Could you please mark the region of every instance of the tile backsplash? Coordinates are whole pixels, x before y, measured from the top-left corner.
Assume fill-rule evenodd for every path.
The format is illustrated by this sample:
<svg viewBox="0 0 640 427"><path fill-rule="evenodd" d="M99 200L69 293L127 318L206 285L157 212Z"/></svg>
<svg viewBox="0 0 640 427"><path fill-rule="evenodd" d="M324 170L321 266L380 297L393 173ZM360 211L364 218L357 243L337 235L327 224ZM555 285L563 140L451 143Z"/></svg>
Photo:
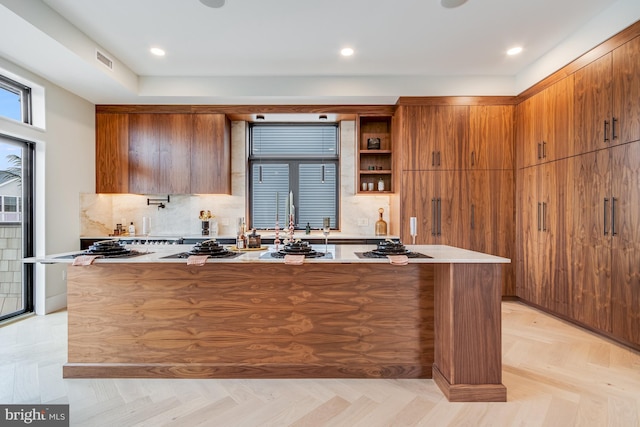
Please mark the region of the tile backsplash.
<svg viewBox="0 0 640 427"><path fill-rule="evenodd" d="M80 194L80 215L81 237L99 237L111 235L119 222L125 226L133 222L139 235L142 231L142 217L150 217L152 235L161 236L192 236L201 234L201 222L198 218L200 210L211 210L218 225L218 236L235 236L237 219L246 215L246 122L232 122L232 195L170 195L170 203L165 203L165 208L147 204L147 198L166 198L168 194L152 195L124 194ZM372 236L380 207L385 209L385 220L391 224L394 219L388 217L390 200L389 195L356 195L355 187L356 161L355 121L343 121L340 126L341 148L341 192L340 233L358 236Z"/></svg>

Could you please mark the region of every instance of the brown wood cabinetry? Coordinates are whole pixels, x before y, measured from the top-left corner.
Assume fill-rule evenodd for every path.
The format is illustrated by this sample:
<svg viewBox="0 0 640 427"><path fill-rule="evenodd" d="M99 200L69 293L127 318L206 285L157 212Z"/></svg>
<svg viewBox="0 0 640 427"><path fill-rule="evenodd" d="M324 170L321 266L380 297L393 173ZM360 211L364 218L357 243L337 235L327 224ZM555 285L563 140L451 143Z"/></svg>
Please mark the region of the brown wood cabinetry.
<svg viewBox="0 0 640 427"><path fill-rule="evenodd" d="M190 192L196 194L210 193L223 194L231 194L231 175L230 171L231 159L231 147L230 142L231 138L230 121L224 114L195 114L193 120L193 136L191 148L192 152L190 176Z"/></svg>
<svg viewBox="0 0 640 427"><path fill-rule="evenodd" d="M134 113L96 112L96 193L182 194L205 193L231 193L230 122L223 114L163 113Z"/></svg>
<svg viewBox="0 0 640 427"><path fill-rule="evenodd" d="M96 113L96 193L129 193L129 188L128 159L128 150L129 114L108 114Z"/></svg>
<svg viewBox="0 0 640 427"><path fill-rule="evenodd" d="M468 147L463 148L462 169L512 169L514 164L514 107L510 105L483 105L483 106L469 106L469 132Z"/></svg>
<svg viewBox="0 0 640 427"><path fill-rule="evenodd" d="M461 157L462 147L466 146L468 140L469 118L469 106L431 106L424 106L408 107L407 122L403 124L403 138L405 142L405 150L403 150L402 166L403 170L444 170L461 169L462 162Z"/></svg>
<svg viewBox="0 0 640 427"><path fill-rule="evenodd" d="M514 133L514 107L510 105L445 106L439 105L408 105L399 107L398 115L401 119L400 137L403 168L400 203L400 236L405 241L411 241L408 218L416 216L418 225L417 244L445 244L489 253L510 258L514 258L515 234L515 182L513 173ZM503 278L503 295L515 295L515 265L505 266Z"/></svg>
<svg viewBox="0 0 640 427"><path fill-rule="evenodd" d="M577 71L575 75L575 112L574 116L575 134L575 153L583 153L619 144L640 140L640 85L640 38L635 38Z"/></svg>
<svg viewBox="0 0 640 427"><path fill-rule="evenodd" d="M571 185L569 192L574 208L570 213L572 224L572 239L570 247L572 264L571 270L572 317L581 323L611 334L629 343L640 345L640 234L640 217L637 210L640 205L640 142L634 142L570 158Z"/></svg>
<svg viewBox="0 0 640 427"><path fill-rule="evenodd" d="M563 192L557 191L562 186L566 178L567 159L519 170L519 180L523 188L518 195L518 227L521 233L518 280L519 296L533 303L550 309L557 313L567 314L569 309L569 297L567 279L566 223L564 219L568 201Z"/></svg>
<svg viewBox="0 0 640 427"><path fill-rule="evenodd" d="M379 192L390 193L394 191L393 169L392 116L358 116L358 157L357 193L364 193ZM379 191L378 184L382 179L384 190ZM372 190L369 190L368 184L373 184ZM363 184L368 187L365 191Z"/></svg>
<svg viewBox="0 0 640 427"><path fill-rule="evenodd" d="M134 114L129 117L129 188L131 193L152 194L164 193L175 194L190 193L190 175L192 128L192 114Z"/></svg>
<svg viewBox="0 0 640 427"><path fill-rule="evenodd" d="M518 105L519 139L522 144L518 147L519 167L525 167L566 157L571 150L573 142L573 76L569 76L541 92L529 98Z"/></svg>

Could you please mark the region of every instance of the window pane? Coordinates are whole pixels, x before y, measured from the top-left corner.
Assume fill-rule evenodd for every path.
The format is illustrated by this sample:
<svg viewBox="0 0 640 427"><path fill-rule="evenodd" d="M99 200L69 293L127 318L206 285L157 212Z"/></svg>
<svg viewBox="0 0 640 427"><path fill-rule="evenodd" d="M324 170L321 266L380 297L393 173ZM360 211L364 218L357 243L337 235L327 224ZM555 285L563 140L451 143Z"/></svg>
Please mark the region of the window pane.
<svg viewBox="0 0 640 427"><path fill-rule="evenodd" d="M22 115L21 94L10 91L4 87L0 86L0 115L5 117L19 121L22 121Z"/></svg>
<svg viewBox="0 0 640 427"><path fill-rule="evenodd" d="M17 212L17 199L18 198L14 197L5 196L4 199L4 211L7 212Z"/></svg>
<svg viewBox="0 0 640 427"><path fill-rule="evenodd" d="M252 130L252 157L300 157L309 156L333 158L337 157L337 125L265 125L259 126L253 125Z"/></svg>
<svg viewBox="0 0 640 427"><path fill-rule="evenodd" d="M287 198L289 194L289 164L266 164L254 163L252 166L252 209L251 218L253 227L263 229L268 228L273 229L275 225L276 215L276 196L278 199L278 216L280 227L284 229L286 218L286 208ZM262 182L259 181L262 176Z"/></svg>
<svg viewBox="0 0 640 427"><path fill-rule="evenodd" d="M299 201L300 209L296 208L297 214L297 221L300 227L305 227L308 222L312 228L317 229L322 228L324 217L331 217L331 227L336 229L337 196L336 192L337 186L336 172L337 168L335 164L329 164L316 163L312 164L299 164ZM324 183L322 170L324 166Z"/></svg>

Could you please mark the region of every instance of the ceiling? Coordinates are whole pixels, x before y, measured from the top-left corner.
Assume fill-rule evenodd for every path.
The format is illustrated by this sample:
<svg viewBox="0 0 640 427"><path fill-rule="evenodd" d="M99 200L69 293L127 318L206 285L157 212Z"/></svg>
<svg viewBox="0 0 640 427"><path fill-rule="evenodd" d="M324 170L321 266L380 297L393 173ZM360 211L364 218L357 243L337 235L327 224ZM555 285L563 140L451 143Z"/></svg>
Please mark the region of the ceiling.
<svg viewBox="0 0 640 427"><path fill-rule="evenodd" d="M442 7L439 0L227 0L222 9L207 8L197 0L0 0L0 56L97 104L116 103L275 104L393 104L399 96L480 95L515 95L640 18L638 0L470 0L454 10ZM113 61L113 71L96 61L96 49ZM525 50L517 57L507 57L506 50L520 44ZM165 57L152 56L148 50L155 45L167 51ZM356 53L347 59L338 53L344 47L351 46Z"/></svg>

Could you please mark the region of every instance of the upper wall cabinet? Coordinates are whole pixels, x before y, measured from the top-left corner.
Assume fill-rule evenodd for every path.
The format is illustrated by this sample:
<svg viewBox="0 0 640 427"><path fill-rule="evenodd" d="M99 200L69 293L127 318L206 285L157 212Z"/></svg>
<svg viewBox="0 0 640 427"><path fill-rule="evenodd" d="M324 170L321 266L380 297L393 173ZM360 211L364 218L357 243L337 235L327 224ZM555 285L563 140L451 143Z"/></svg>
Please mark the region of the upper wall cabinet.
<svg viewBox="0 0 640 427"><path fill-rule="evenodd" d="M469 124L469 106L447 106L438 105L434 106L406 106L405 117L402 130L403 151L402 170L436 170L461 169L462 161L460 148L467 144Z"/></svg>
<svg viewBox="0 0 640 427"><path fill-rule="evenodd" d="M101 193L129 193L128 156L129 114L110 114L96 113L96 192Z"/></svg>
<svg viewBox="0 0 640 427"><path fill-rule="evenodd" d="M230 123L224 114L122 113L96 113L96 193L180 194L207 193L231 193Z"/></svg>
<svg viewBox="0 0 640 427"><path fill-rule="evenodd" d="M462 152L467 155L462 159L462 168L467 169L477 169L481 170L488 169L512 169L514 160L514 107L510 105L488 105L484 106L469 106L469 139L468 147Z"/></svg>
<svg viewBox="0 0 640 427"><path fill-rule="evenodd" d="M521 168L566 157L573 149L573 129L572 122L574 114L574 83L573 76L569 76L522 102L517 108L518 123L519 127L518 134L519 145L518 150L518 164Z"/></svg>
<svg viewBox="0 0 640 427"><path fill-rule="evenodd" d="M575 113L574 117L576 154L589 152L597 149L633 141L640 140L640 105L637 101L640 97L640 38L635 38L579 70L575 74Z"/></svg>

